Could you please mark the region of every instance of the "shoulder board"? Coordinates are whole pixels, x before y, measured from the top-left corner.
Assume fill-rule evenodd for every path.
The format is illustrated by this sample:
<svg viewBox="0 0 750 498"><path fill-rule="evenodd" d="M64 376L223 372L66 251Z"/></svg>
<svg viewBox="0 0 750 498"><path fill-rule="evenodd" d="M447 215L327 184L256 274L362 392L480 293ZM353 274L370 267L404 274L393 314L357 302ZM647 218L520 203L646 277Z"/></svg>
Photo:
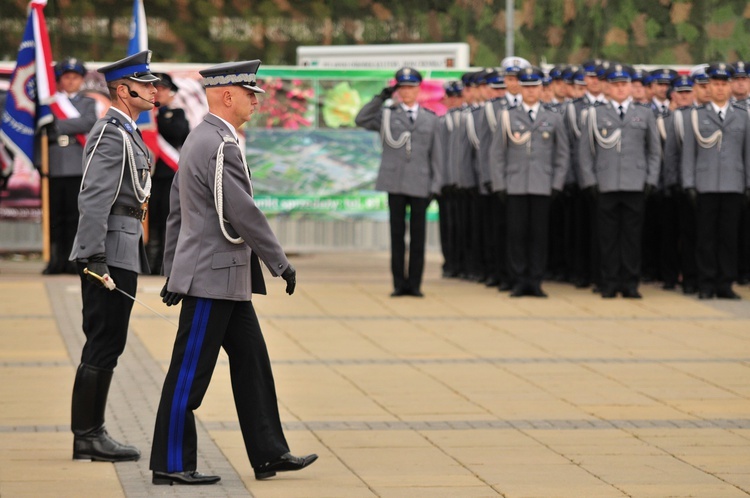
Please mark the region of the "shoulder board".
<svg viewBox="0 0 750 498"><path fill-rule="evenodd" d="M431 109L424 107L420 106L419 108L420 112L422 111L426 111L431 114L436 115L436 113Z"/></svg>
<svg viewBox="0 0 750 498"><path fill-rule="evenodd" d="M390 104L392 105L386 106L387 107L392 110L396 110L399 106L395 103Z"/></svg>
<svg viewBox="0 0 750 498"><path fill-rule="evenodd" d="M733 102L732 105L734 107L741 110L746 111L747 111L747 104L744 102Z"/></svg>
<svg viewBox="0 0 750 498"><path fill-rule="evenodd" d="M682 106L677 109L681 111L692 109L695 106L687 105L689 106Z"/></svg>
<svg viewBox="0 0 750 498"><path fill-rule="evenodd" d="M644 107L649 109L653 109L651 103L633 102L633 104L639 106Z"/></svg>
<svg viewBox="0 0 750 498"><path fill-rule="evenodd" d="M586 100L582 97L579 97L574 99L571 101L574 103L584 102Z"/></svg>
<svg viewBox="0 0 750 498"><path fill-rule="evenodd" d="M562 112L562 105L558 103L543 103L542 106L547 110L557 113Z"/></svg>

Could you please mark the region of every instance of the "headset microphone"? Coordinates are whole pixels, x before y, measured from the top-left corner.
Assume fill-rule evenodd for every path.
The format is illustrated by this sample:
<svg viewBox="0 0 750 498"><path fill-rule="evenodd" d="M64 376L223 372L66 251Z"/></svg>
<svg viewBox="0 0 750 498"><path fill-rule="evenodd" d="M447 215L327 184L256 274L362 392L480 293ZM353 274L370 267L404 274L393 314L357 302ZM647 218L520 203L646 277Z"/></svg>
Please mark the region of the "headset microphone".
<svg viewBox="0 0 750 498"><path fill-rule="evenodd" d="M129 95L134 98L139 98L147 102L152 103L152 102L142 97L136 92L132 90L129 89ZM154 107L160 107L160 102L156 101L153 102Z"/></svg>

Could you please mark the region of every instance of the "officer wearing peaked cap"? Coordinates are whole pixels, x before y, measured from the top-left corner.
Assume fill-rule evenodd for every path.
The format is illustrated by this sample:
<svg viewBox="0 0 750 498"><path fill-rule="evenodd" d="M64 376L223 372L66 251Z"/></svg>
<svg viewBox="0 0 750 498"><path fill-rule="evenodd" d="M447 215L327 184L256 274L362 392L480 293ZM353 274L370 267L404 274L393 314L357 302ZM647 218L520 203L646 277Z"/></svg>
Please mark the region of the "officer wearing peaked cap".
<svg viewBox="0 0 750 498"><path fill-rule="evenodd" d="M540 98L543 73L539 68L532 66L520 70L519 76L523 100L522 105L501 112L497 130L493 137L491 156L499 158L497 183L507 192L507 238L508 266L513 282L512 297L530 296L547 297L541 288L547 255L548 223L550 196L562 190L570 160L568 137L560 114L541 105Z"/></svg>
<svg viewBox="0 0 750 498"><path fill-rule="evenodd" d="M82 287L83 317L82 326L86 338L73 388L71 428L74 434L73 459L80 460L120 461L137 460L141 454L136 448L118 443L109 436L104 426L105 406L113 371L125 346L132 301L119 292L114 292L93 274L113 280L116 286L132 296L136 294L138 273L149 273L143 242L142 221L150 194L151 179L149 174L151 158L135 122L140 113L153 109L156 91L152 82L159 80L149 70L151 52L144 51L98 69L105 77L112 102L108 113L94 124L84 148L83 175L78 199L79 215L78 228L70 257L77 262Z"/></svg>
<svg viewBox="0 0 750 498"><path fill-rule="evenodd" d="M738 61L733 64L734 70L734 74L731 81L732 94L731 99L732 103L735 103L747 107L748 99L750 95L750 78L748 73L748 69L743 61Z"/></svg>
<svg viewBox="0 0 750 498"><path fill-rule="evenodd" d="M506 96L510 107L520 105L522 99L520 95L520 88L518 80L518 74L522 69L530 66L529 60L519 57L512 56L504 58L501 62L501 66L505 74L505 82L507 86L507 91Z"/></svg>
<svg viewBox="0 0 750 498"><path fill-rule="evenodd" d="M651 79L650 83L652 95L652 108L657 115L666 116L670 108L670 103L667 95L672 83L673 79L677 76L677 72L671 69L664 68L651 71L650 75Z"/></svg>
<svg viewBox="0 0 750 498"><path fill-rule="evenodd" d="M296 286L296 272L255 202L244 150L239 147L238 130L253 114L258 104L257 94L265 92L256 81L260 60L220 64L201 71L210 112L189 135L182 148L179 167L171 193L164 266L168 279L162 291L163 301L170 306L182 300L179 327L157 414L150 465L154 484L212 484L220 480L219 476L205 475L196 471L197 443L193 411L199 407L209 384L220 350L224 348L229 358L232 389L245 448L257 479L266 479L281 471L298 471L316 461L317 455L291 456L281 425L270 360L251 298L253 293L265 295L266 289L260 266L262 260L273 276L281 276L286 282L286 292L292 295Z"/></svg>
<svg viewBox="0 0 750 498"><path fill-rule="evenodd" d="M583 122L579 151L582 180L585 187L597 188L599 192L597 206L602 279L600 291L603 298L612 298L620 291L625 298L640 298L637 288L640 274L641 252L641 234L646 190L654 187L658 181L661 156L661 147L655 117L649 108L632 102L630 95L632 68L619 64L612 64L606 74L609 85L610 97L606 105L589 108L587 117Z"/></svg>
<svg viewBox="0 0 750 498"><path fill-rule="evenodd" d="M361 109L355 120L358 126L382 133L383 151L380 168L376 182L376 190L388 192L391 238L391 266L394 288L393 297L408 295L422 297L421 287L424 265L426 226L426 211L430 201L430 196L441 192L440 162L434 146L438 118L433 112L420 106L417 100L423 76L416 69L405 67L395 73L396 85L386 88ZM407 205L410 209L410 235L408 272L405 266L405 222ZM384 107L383 103L395 93L402 102Z"/></svg>
<svg viewBox="0 0 750 498"><path fill-rule="evenodd" d="M58 90L55 97L58 106L54 114L54 121L48 126L49 150L49 237L51 243L50 260L43 274L69 273L76 274L77 270L74 263L68 261L78 225L78 193L82 177L82 159L86 136L97 120L95 100L81 93L87 71L83 62L76 58L66 57L56 63L54 69Z"/></svg>
<svg viewBox="0 0 750 498"><path fill-rule="evenodd" d="M696 257L698 276L699 298L704 299L715 297L730 299L740 299L730 286L737 276L739 219L744 197L750 187L750 126L748 114L743 108L733 106L729 101L731 92L730 81L734 74L734 67L725 63L713 63L707 69L711 98L711 103L691 110L690 121L686 127L681 164L683 187L696 206Z"/></svg>

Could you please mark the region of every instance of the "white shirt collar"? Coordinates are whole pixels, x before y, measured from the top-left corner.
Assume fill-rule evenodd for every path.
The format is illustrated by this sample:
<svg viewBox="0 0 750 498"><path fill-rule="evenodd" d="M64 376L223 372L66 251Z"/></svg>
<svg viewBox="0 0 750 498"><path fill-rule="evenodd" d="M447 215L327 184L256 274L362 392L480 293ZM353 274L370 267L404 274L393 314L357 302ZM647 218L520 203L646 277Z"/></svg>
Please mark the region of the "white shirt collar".
<svg viewBox="0 0 750 498"><path fill-rule="evenodd" d="M604 96L604 94L593 95L592 93L587 90L586 92L586 96L587 96L589 101L592 102L606 102L606 100Z"/></svg>
<svg viewBox="0 0 750 498"><path fill-rule="evenodd" d="M239 142L239 140L235 127L225 120L217 115L212 113L208 113L220 120L224 123L225 123L231 132L234 138Z"/></svg>
<svg viewBox="0 0 750 498"><path fill-rule="evenodd" d="M414 112L415 119L419 108L419 106L416 102L413 106L409 107L407 106L403 103L400 104L403 110L407 112L410 111Z"/></svg>
<svg viewBox="0 0 750 498"><path fill-rule="evenodd" d="M729 102L727 101L723 107L718 107L712 100L711 104L715 112L718 114L719 111L723 111L723 117L726 118L728 109L729 109Z"/></svg>
<svg viewBox="0 0 750 498"><path fill-rule="evenodd" d="M134 120L129 117L131 116L129 116L119 109L113 106L109 108L119 113L130 123L134 130L137 130L138 128Z"/></svg>
<svg viewBox="0 0 750 498"><path fill-rule="evenodd" d="M657 107L661 109L663 107L666 111L669 107L670 103L668 99L661 101L656 97L653 97L653 102Z"/></svg>
<svg viewBox="0 0 750 498"><path fill-rule="evenodd" d="M613 100L609 100L614 108L619 112L618 106L622 106L624 111L622 112L627 113L629 107L633 100L632 97L628 97L622 102L617 102Z"/></svg>
<svg viewBox="0 0 750 498"><path fill-rule="evenodd" d="M531 106L527 105L526 103L522 103L522 106L527 115L530 110L533 111L534 118L538 117L539 110L540 106L540 102L538 101L535 105Z"/></svg>

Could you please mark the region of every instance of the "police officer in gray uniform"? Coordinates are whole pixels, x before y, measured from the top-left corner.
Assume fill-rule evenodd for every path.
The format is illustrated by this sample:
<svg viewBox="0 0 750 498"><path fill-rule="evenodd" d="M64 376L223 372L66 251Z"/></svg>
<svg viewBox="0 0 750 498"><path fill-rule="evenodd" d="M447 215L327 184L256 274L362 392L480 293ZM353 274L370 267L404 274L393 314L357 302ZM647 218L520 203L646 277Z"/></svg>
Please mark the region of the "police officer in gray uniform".
<svg viewBox="0 0 750 498"><path fill-rule="evenodd" d="M82 177L82 159L86 136L97 119L96 104L93 99L80 93L87 71L82 61L68 57L56 63L54 70L58 88L56 99L61 108L66 111L68 119L57 117L49 127L49 184L50 260L43 274L77 273L75 265L68 261L78 224L78 194Z"/></svg>
<svg viewBox="0 0 750 498"><path fill-rule="evenodd" d="M697 235L696 258L700 300L715 297L729 299L741 299L732 289L732 283L737 278L738 258L738 234L741 207L750 186L750 125L747 111L730 103L730 83L734 70L729 63L713 63L707 69L712 103L691 110L690 120L686 127L681 162L683 188L696 205L696 231Z"/></svg>
<svg viewBox="0 0 750 498"><path fill-rule="evenodd" d="M550 199L552 194L559 195L563 188L570 162L569 141L561 115L555 110L542 106L540 100L543 72L538 67L530 66L520 70L518 75L523 99L520 105L510 109L501 111L497 131L493 137L491 156L498 158L497 173L507 195L507 242L508 266L514 285L510 297L532 296L547 297L541 287L547 257L548 229Z"/></svg>
<svg viewBox="0 0 750 498"><path fill-rule="evenodd" d="M632 68L618 64L611 64L606 74L610 99L605 105L590 106L583 122L579 151L582 180L585 187L598 189L599 194L597 203L599 239L601 252L601 294L603 298L614 298L619 291L625 298L641 298L638 288L641 259L641 239L645 196L656 186L659 176L661 153L660 139L653 113L649 107L634 103L630 97Z"/></svg>
<svg viewBox="0 0 750 498"><path fill-rule="evenodd" d="M126 342L129 319L133 302L122 294L111 290L112 283L133 297L136 293L138 273L149 273L143 241L142 220L145 214L143 207L150 195L150 156L135 123L139 113L153 109L156 91L152 83L158 79L149 72L150 51L144 51L99 69L103 73L110 91L112 104L107 114L96 122L86 143L78 204L80 213L78 227L70 258L76 261L80 272L83 309L82 327L86 338L73 389L72 410L72 428L74 435L74 460L118 461L137 460L141 454L136 448L120 444L109 437L104 426L104 416L107 396L114 368Z"/></svg>
<svg viewBox="0 0 750 498"><path fill-rule="evenodd" d="M441 193L440 163L433 149L438 118L433 112L420 106L417 102L422 76L416 69L406 67L399 70L395 75L396 85L386 88L361 109L355 120L358 126L381 133L383 148L381 164L376 183L376 189L388 193L391 239L391 266L394 288L393 297L408 295L422 297L421 285L424 263L426 228L426 212L431 195ZM410 235L408 272L405 271L405 219L407 205L410 209ZM401 103L384 106L384 102L395 93L400 97Z"/></svg>
<svg viewBox="0 0 750 498"><path fill-rule="evenodd" d="M257 94L265 92L255 83L260 60L219 64L201 71L210 112L189 135L183 146L171 194L164 265L167 281L161 294L167 306L183 301L176 339L157 414L150 464L153 484L214 484L221 478L196 472L197 441L193 411L199 407L207 389L221 348L228 354L235 403L245 447L257 479L267 479L278 472L299 470L315 462L317 455L291 456L281 425L270 359L251 299L253 293L266 294L265 285L259 261L263 261L274 276L281 276L286 282L286 293L293 294L296 284L296 274L263 214L253 200L253 191L244 151L239 145L237 131L253 114L258 104Z"/></svg>

